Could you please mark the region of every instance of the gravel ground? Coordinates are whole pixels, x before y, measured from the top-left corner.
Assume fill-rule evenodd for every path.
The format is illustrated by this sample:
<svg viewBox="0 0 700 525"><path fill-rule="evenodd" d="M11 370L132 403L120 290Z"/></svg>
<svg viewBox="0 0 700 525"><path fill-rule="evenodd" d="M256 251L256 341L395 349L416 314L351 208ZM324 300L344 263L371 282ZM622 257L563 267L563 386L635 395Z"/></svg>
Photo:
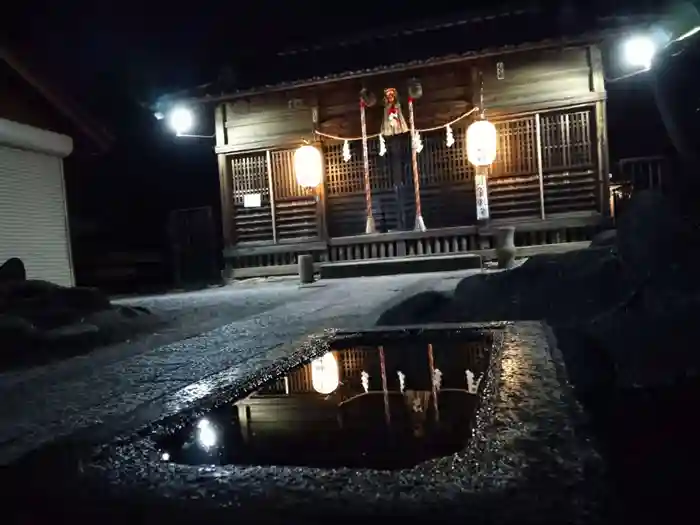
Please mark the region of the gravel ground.
<svg viewBox="0 0 700 525"><path fill-rule="evenodd" d="M0 394L3 400L0 410L0 464L11 462L20 455L58 437L132 411L141 405L184 387L207 376L267 353L271 349L297 340L306 334L330 327L349 328L373 325L383 309L410 295L429 289L449 289L470 271L446 274L426 274L327 281L301 287L294 280L281 280L245 282L205 291L124 300L120 302L149 307L160 315L171 316L176 325L166 333L153 334L138 341L102 348L90 354L28 370L0 374Z"/></svg>

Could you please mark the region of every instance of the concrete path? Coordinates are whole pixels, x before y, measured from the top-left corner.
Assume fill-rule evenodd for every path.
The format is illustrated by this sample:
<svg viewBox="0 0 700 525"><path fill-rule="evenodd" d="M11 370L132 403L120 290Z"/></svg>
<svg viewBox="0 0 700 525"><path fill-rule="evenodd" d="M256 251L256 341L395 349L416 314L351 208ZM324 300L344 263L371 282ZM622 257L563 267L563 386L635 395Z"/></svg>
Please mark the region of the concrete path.
<svg viewBox="0 0 700 525"><path fill-rule="evenodd" d="M165 334L156 334L136 344L127 343L105 348L87 355L25 371L0 373L0 465L9 463L23 454L59 437L89 426L98 425L106 418L129 413L141 405L183 388L207 376L234 366L244 366L246 358L265 356L271 360L281 357L291 344L309 334L327 328L356 328L373 325L386 308L413 294L430 289L439 290L453 289L460 279L474 271L350 279L320 282L303 287L290 280L272 282L233 284L223 288L198 292L129 300L125 302L163 309L185 309L200 305L214 306L210 321L217 328L183 340L188 334L175 331Z"/></svg>

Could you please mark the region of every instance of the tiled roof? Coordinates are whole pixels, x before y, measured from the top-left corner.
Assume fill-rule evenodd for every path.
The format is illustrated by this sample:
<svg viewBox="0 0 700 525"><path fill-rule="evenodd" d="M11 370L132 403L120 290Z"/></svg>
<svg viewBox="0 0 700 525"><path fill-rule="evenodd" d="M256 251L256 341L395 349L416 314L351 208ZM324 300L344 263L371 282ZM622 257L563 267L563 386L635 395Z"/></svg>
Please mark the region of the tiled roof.
<svg viewBox="0 0 700 525"><path fill-rule="evenodd" d="M219 83L213 83L180 93L169 95L168 99L216 99L240 96L253 92L288 88L355 76L361 76L443 62L451 58L464 58L490 50L513 50L525 44L560 42L564 39L588 38L593 39L598 32L622 26L623 20L613 18L599 19L579 13L568 15L559 11L528 9L490 15L475 16L391 32L383 32L325 45L281 53L260 61L258 65L240 73L235 89L226 89Z"/></svg>

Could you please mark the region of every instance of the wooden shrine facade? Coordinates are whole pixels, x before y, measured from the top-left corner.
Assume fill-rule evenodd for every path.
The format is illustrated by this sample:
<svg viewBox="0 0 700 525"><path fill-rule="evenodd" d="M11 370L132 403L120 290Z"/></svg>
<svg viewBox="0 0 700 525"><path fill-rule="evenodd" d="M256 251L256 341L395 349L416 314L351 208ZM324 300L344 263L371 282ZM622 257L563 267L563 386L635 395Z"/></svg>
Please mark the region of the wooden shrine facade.
<svg viewBox="0 0 700 525"><path fill-rule="evenodd" d="M491 249L485 231L496 224L516 224L520 244L537 245L560 241L584 241L608 215L608 164L604 85L601 54L598 45L579 43L575 45L539 46L437 64L315 82L233 95L216 106L216 151L219 159L225 256L236 276L275 274L292 272L299 253L314 253L319 262L434 253L452 253ZM395 87L405 105L407 82L414 77L422 83L423 96L414 103L416 128L421 130L423 148L418 157L422 211L427 231L413 232L414 210L409 133L387 138L385 155L380 155L381 143L375 138L368 141L372 207L378 234L365 235L366 207L360 125L359 94L364 87L381 99L384 88ZM487 176L491 221L486 229L476 221L474 169L467 160L465 132L473 117L463 118L451 127L455 143L447 146L445 125L477 107L482 97L486 115L498 129L498 154ZM305 142L317 144L324 152L324 181L316 191L298 186L293 167L293 151ZM383 115L381 102L367 110L367 131L371 136L379 131ZM350 138L350 159L345 159L345 141L326 137Z"/></svg>

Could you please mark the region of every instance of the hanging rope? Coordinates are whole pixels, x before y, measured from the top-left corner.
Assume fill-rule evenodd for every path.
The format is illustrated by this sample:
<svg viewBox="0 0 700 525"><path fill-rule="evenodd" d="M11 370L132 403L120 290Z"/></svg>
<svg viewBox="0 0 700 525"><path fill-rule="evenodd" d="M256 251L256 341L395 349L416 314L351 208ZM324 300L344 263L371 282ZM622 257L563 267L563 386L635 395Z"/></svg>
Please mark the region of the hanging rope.
<svg viewBox="0 0 700 525"><path fill-rule="evenodd" d="M421 129L416 128L415 132L424 133L434 131L450 127L471 115L479 109L475 107L449 122L438 126ZM346 141L350 142L353 141L362 140L363 136L355 137L343 137L329 134L316 130L315 133L319 136L333 140ZM379 137L382 133L377 133L375 134L365 136L367 140Z"/></svg>

